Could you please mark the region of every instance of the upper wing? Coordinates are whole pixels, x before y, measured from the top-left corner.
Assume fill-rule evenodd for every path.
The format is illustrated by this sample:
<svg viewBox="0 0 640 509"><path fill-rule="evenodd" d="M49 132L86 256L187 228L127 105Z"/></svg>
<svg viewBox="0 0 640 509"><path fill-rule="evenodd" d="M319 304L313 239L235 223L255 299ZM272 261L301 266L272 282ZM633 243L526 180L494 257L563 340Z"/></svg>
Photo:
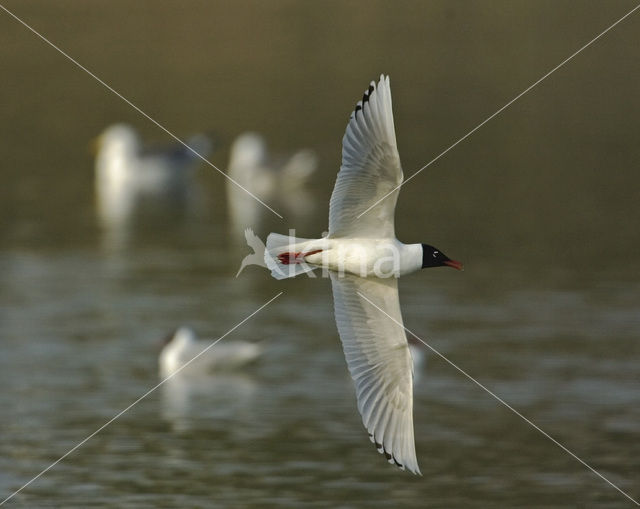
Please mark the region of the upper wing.
<svg viewBox="0 0 640 509"><path fill-rule="evenodd" d="M384 453L389 462L416 473L420 473L416 457L412 415L413 397L412 362L406 337L402 325L396 278L360 278L349 274L342 278L330 271L331 276L336 320L349 370L355 384L358 408L364 424L379 452ZM389 314L393 320L359 295L359 293Z"/></svg>
<svg viewBox="0 0 640 509"><path fill-rule="evenodd" d="M389 78L381 76L377 85L372 82L350 118L343 140L342 163L330 201L329 226L329 237L395 237L394 226L394 213L399 189L393 190L403 182L403 175L396 143ZM393 192L359 219L356 217L364 212L391 191Z"/></svg>

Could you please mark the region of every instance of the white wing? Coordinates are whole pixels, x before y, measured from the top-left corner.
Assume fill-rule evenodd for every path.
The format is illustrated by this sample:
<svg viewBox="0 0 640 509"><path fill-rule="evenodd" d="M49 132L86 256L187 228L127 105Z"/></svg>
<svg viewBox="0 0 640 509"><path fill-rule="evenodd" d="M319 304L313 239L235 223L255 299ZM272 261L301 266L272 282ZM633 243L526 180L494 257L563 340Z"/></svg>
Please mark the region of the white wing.
<svg viewBox="0 0 640 509"><path fill-rule="evenodd" d="M395 237L394 226L394 214L399 188L361 217L357 217L403 182L403 175L396 143L389 78L381 76L377 86L373 81L352 114L343 139L342 163L330 201L329 226L329 236L333 238L340 237L380 238L387 237Z"/></svg>
<svg viewBox="0 0 640 509"><path fill-rule="evenodd" d="M358 409L362 416L363 423L379 452L384 453L389 462L415 473L420 473L416 457L412 413L413 400L412 361L402 323L396 278L361 278L349 275L341 277L330 271L332 282L336 322L350 373L355 383ZM398 322L394 321L361 297L358 292L364 295Z"/></svg>

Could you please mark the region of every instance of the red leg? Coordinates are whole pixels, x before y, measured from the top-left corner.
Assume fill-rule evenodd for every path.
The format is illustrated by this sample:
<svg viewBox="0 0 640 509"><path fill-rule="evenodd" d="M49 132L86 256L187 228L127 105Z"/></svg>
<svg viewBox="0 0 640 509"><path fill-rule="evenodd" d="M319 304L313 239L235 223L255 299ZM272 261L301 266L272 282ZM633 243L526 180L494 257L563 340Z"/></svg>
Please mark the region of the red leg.
<svg viewBox="0 0 640 509"><path fill-rule="evenodd" d="M286 265L298 263L302 263L305 257L314 254L316 254L322 251L321 249L312 251L303 253L304 252L298 252L294 253L288 252L282 253L278 255L278 259L281 264Z"/></svg>
<svg viewBox="0 0 640 509"><path fill-rule="evenodd" d="M284 265L288 265L294 263L296 263L296 258L301 254L299 253L300 252L296 253L285 252L278 255L278 259L280 263Z"/></svg>

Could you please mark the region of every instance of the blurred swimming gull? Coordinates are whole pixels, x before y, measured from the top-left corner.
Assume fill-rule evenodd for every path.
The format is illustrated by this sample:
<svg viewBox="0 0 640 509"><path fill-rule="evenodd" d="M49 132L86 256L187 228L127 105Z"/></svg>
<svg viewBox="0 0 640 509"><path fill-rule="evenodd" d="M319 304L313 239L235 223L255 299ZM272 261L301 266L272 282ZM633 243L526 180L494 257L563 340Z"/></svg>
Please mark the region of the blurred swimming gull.
<svg viewBox="0 0 640 509"><path fill-rule="evenodd" d="M222 341L207 349L211 342L198 341L195 333L191 328L182 326L167 338L159 357L159 373L164 378L170 376L205 349L206 350L177 374L184 376L194 375L213 374L217 372L229 372L247 365L257 360L263 351L260 344L240 340L230 341Z"/></svg>
<svg viewBox="0 0 640 509"><path fill-rule="evenodd" d="M231 147L228 171L229 176L243 187L267 203L272 204L287 216L299 216L309 213L313 208L313 198L308 192L305 187L318 165L318 158L312 150L302 149L285 158L273 158L268 152L266 142L262 136L253 132L247 132L237 137ZM243 190L230 181L227 181L227 190L230 218L234 228L234 234L238 236L247 227L257 228L266 209Z"/></svg>
<svg viewBox="0 0 640 509"><path fill-rule="evenodd" d="M95 183L98 212L102 221L108 225L123 223L130 219L138 205L145 200L170 200L183 202L188 200L192 191L194 171L200 161L198 156L181 144L177 143L162 147L143 147L140 137L134 128L126 124L120 123L109 126L96 140L96 176ZM207 157L212 147L211 140L202 133L185 140L187 144L203 157Z"/></svg>

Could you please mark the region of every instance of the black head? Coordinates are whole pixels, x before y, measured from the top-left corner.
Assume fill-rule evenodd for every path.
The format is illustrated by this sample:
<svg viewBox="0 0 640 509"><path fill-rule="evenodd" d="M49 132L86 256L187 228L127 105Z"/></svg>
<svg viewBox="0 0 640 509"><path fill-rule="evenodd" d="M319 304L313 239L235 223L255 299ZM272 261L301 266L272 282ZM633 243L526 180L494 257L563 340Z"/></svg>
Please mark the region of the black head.
<svg viewBox="0 0 640 509"><path fill-rule="evenodd" d="M422 244L423 253L422 264L422 268L436 267L443 266L448 266L460 270L463 268L462 263L450 259L439 250L432 246L424 244Z"/></svg>

